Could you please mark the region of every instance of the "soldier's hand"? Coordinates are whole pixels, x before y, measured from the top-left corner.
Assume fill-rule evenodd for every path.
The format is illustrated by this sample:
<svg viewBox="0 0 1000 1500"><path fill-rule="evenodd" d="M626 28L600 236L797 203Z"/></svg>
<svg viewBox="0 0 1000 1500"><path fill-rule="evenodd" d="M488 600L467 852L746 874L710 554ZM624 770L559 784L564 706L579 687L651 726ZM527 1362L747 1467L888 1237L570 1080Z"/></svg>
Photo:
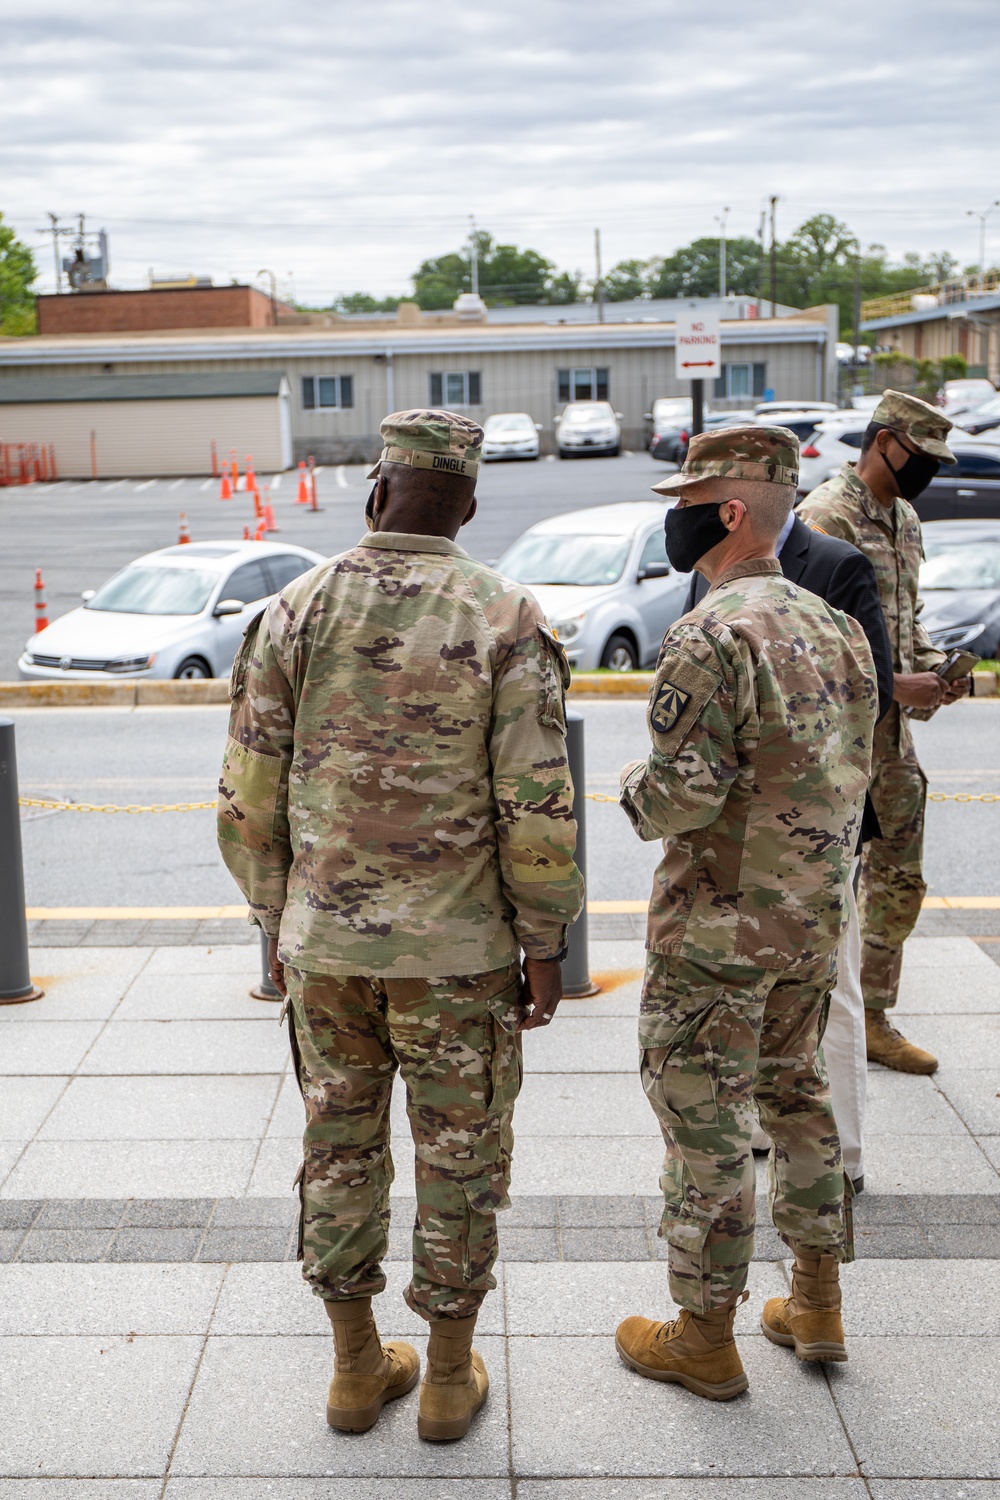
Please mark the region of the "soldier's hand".
<svg viewBox="0 0 1000 1500"><path fill-rule="evenodd" d="M894 673L894 699L904 706L925 710L938 707L944 698L947 686L939 675L933 672L906 673Z"/></svg>
<svg viewBox="0 0 1000 1500"><path fill-rule="evenodd" d="M284 977L284 967L278 956L278 940L269 936L267 953L270 978L278 991L283 997L288 995Z"/></svg>
<svg viewBox="0 0 1000 1500"><path fill-rule="evenodd" d="M521 1000L532 1008L518 1028L520 1032L549 1024L562 997L562 973L560 960L538 960L525 957L523 963Z"/></svg>
<svg viewBox="0 0 1000 1500"><path fill-rule="evenodd" d="M943 700L944 704L949 704L969 695L971 690L971 678L968 674L947 684Z"/></svg>

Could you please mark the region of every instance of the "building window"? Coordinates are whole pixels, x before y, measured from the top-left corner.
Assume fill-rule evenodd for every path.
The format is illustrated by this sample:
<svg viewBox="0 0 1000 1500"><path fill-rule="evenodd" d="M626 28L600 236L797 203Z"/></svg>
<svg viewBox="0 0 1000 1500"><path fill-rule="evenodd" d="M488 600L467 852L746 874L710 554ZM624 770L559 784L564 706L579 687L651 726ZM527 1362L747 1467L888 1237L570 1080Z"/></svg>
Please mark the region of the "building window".
<svg viewBox="0 0 1000 1500"><path fill-rule="evenodd" d="M714 393L717 398L739 398L762 397L766 387L766 365L762 363L722 363L722 374L714 382Z"/></svg>
<svg viewBox="0 0 1000 1500"><path fill-rule="evenodd" d="M350 374L339 376L302 377L302 405L305 410L327 410L353 408L353 378Z"/></svg>
<svg viewBox="0 0 1000 1500"><path fill-rule="evenodd" d="M429 403L431 407L452 409L469 406L478 406L482 404L480 371L469 371L467 372L432 372L429 377Z"/></svg>
<svg viewBox="0 0 1000 1500"><path fill-rule="evenodd" d="M560 402L600 400L605 401L609 399L608 369L604 367L558 369L558 398Z"/></svg>

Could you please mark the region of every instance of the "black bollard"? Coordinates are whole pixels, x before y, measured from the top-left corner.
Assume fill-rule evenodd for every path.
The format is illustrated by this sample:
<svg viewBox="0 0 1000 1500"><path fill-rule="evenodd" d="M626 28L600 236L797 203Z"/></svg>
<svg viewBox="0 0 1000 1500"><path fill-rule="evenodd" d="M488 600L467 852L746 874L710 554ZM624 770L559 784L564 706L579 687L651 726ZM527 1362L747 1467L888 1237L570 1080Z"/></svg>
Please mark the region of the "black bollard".
<svg viewBox="0 0 1000 1500"><path fill-rule="evenodd" d="M574 814L577 824L576 862L586 880L585 756L584 749L584 717L577 710L566 708L568 760L574 787ZM562 967L564 996L568 998L583 998L600 993L600 987L590 979L588 964L588 919L585 907L577 921L567 932L568 953Z"/></svg>
<svg viewBox="0 0 1000 1500"><path fill-rule="evenodd" d="M14 1004L42 998L44 992L33 983L30 976L27 933L14 722L8 718L0 718L0 1004Z"/></svg>
<svg viewBox="0 0 1000 1500"><path fill-rule="evenodd" d="M271 980L268 959L268 936L262 929L260 935L262 976L259 984L253 987L250 991L251 998L269 1001L280 1001L284 999Z"/></svg>

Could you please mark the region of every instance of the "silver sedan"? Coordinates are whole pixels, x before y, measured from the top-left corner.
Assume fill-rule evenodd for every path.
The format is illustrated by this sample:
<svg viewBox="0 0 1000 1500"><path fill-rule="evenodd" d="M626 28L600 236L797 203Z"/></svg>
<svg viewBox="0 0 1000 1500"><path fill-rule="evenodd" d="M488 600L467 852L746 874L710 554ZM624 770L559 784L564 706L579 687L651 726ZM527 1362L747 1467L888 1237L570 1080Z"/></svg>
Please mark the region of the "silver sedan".
<svg viewBox="0 0 1000 1500"><path fill-rule="evenodd" d="M85 591L82 604L30 638L18 663L20 677L31 680L90 681L121 679L192 679L224 676L229 672L245 627L270 598L294 579L326 559L312 550L287 544L223 540L173 546L144 555L128 565L96 591Z"/></svg>

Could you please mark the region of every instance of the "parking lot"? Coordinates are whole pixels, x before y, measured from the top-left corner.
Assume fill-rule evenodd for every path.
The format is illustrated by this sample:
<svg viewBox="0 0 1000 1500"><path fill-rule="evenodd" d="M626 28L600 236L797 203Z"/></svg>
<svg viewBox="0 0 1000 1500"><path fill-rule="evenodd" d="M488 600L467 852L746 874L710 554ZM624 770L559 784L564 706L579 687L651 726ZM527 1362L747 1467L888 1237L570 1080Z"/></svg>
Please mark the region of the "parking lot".
<svg viewBox="0 0 1000 1500"><path fill-rule="evenodd" d="M73 481L0 490L0 681L17 679L17 659L32 631L34 569L42 568L50 620L79 605L81 590L96 587L134 557L177 542L180 512L186 515L193 541L239 537L253 520L251 500L241 491L229 502L218 501L218 480L198 479ZM479 512L460 540L472 555L485 561L496 557L525 529L547 515L601 503L648 498L650 488L667 470L643 452L580 460L494 463L484 466L478 486ZM296 503L296 474L258 475L261 485L269 485L281 539L332 555L352 545L364 531L363 508L370 486L360 465L317 469L318 514Z"/></svg>

